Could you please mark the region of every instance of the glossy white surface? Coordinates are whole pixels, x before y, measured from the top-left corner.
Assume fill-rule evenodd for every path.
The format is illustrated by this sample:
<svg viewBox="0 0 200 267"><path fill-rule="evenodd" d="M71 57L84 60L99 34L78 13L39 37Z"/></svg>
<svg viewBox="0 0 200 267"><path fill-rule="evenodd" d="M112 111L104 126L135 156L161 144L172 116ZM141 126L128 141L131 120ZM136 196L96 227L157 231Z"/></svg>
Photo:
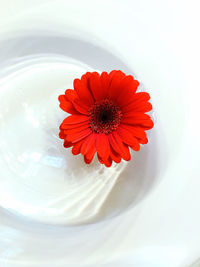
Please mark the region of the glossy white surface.
<svg viewBox="0 0 200 267"><path fill-rule="evenodd" d="M122 1L53 1L18 1L3 2L0 12L1 23L0 62L1 70L7 60L37 53L53 53L66 54L98 70L120 68L128 73L135 72L152 96L157 122L152 134L148 148L134 155L135 159L127 173L128 185L136 168L138 176L132 177L135 182L134 187L130 187L121 195L121 183L112 202L120 199L120 203L129 196L129 205L126 203L118 216L80 227L55 227L37 224L10 215L2 208L0 227L0 256L2 266L16 267L21 266L75 266L111 266L156 267L188 267L200 256L200 236L199 189L200 185L199 152L199 103L199 47L198 28L199 22L198 9L198 1ZM130 198L132 190L135 196ZM110 200L106 205L110 207Z"/></svg>
<svg viewBox="0 0 200 267"><path fill-rule="evenodd" d="M88 69L71 64L64 58L49 56L44 57L30 58L20 63L12 66L12 72L4 77L2 77L0 96L1 102L0 112L1 116L0 121L0 135L1 159L0 166L1 172L0 185L0 205L4 208L39 222L70 225L84 223L94 220L99 214L102 207L115 184L120 174L126 165L125 161L118 165L113 164L111 168L106 168L97 162L87 166L81 156L74 157L71 152L71 149L64 149L61 141L58 136L60 123L68 114L61 111L59 107L58 96L64 93L67 88L73 88L73 81L74 77L81 77ZM8 106L9 101L12 104Z"/></svg>

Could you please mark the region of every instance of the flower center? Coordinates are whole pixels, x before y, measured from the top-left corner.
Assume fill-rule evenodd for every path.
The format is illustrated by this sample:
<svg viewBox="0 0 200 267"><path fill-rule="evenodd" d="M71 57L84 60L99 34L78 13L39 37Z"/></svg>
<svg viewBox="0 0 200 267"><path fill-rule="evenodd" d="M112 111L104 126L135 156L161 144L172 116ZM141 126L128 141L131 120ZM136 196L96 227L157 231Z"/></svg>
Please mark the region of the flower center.
<svg viewBox="0 0 200 267"><path fill-rule="evenodd" d="M102 100L98 101L93 105L92 105L89 111L90 121L90 127L93 132L99 133L103 133L108 134L113 131L116 130L120 123L122 115L120 108L112 101L107 99Z"/></svg>

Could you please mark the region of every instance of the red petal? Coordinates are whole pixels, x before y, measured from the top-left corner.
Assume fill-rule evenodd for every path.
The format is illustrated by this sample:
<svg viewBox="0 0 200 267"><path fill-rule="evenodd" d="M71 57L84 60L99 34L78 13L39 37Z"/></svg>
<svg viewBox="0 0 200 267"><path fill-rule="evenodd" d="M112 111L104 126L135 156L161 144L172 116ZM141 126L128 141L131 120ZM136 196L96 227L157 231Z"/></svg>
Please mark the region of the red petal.
<svg viewBox="0 0 200 267"><path fill-rule="evenodd" d="M96 136L95 134L91 134L84 143L81 149L81 154L83 155L87 154L87 152L91 150L94 145L95 148Z"/></svg>
<svg viewBox="0 0 200 267"><path fill-rule="evenodd" d="M75 110L79 111L76 113L80 114L78 113L86 114L87 116L88 112L89 106L79 100L78 96L75 90L73 90L69 89L65 91L65 96L66 98L71 104L75 109Z"/></svg>
<svg viewBox="0 0 200 267"><path fill-rule="evenodd" d="M60 108L66 112L73 114L79 114L79 113L74 107L71 102L67 101L66 97L64 96L66 95L60 95L58 98L58 99L60 103Z"/></svg>
<svg viewBox="0 0 200 267"><path fill-rule="evenodd" d="M72 152L74 155L78 155L80 152L81 147L85 140L86 139L83 139L77 142L78 143L73 144Z"/></svg>
<svg viewBox="0 0 200 267"><path fill-rule="evenodd" d="M78 95L81 101L90 106L90 105L94 103L94 100L88 87L88 80L91 75L91 73L87 73L81 77L81 80L77 79L74 80L74 88Z"/></svg>
<svg viewBox="0 0 200 267"><path fill-rule="evenodd" d="M95 72L93 72L89 80L90 86L90 90L91 90L94 97L96 101L103 99L105 94L104 90L102 90L102 86L99 73Z"/></svg>
<svg viewBox="0 0 200 267"><path fill-rule="evenodd" d="M64 103L68 102L65 96L66 95L59 95L58 99L60 103L61 105L61 103L66 104Z"/></svg>
<svg viewBox="0 0 200 267"><path fill-rule="evenodd" d="M112 70L111 72L110 70L109 77L111 79L117 74L115 73L120 73L124 75L126 75L120 70Z"/></svg>
<svg viewBox="0 0 200 267"><path fill-rule="evenodd" d="M138 141L139 139L139 143L143 144L147 144L148 142L148 138L146 137L147 138L140 139L139 137Z"/></svg>
<svg viewBox="0 0 200 267"><path fill-rule="evenodd" d="M74 98L75 100L78 96L75 90L69 89L68 88L65 92L65 96L68 101L73 102L74 100Z"/></svg>
<svg viewBox="0 0 200 267"><path fill-rule="evenodd" d="M87 164L91 163L91 161L92 161L94 156L96 152L96 147L94 143L93 146L92 144L90 148L87 153L86 155L85 153L84 159ZM96 141L96 138L95 139Z"/></svg>
<svg viewBox="0 0 200 267"><path fill-rule="evenodd" d="M136 126L127 125L123 124L121 124L120 127L125 129L131 133L132 135L138 139L146 141L147 137L145 132L144 129Z"/></svg>
<svg viewBox="0 0 200 267"><path fill-rule="evenodd" d="M132 103L128 105L123 107L122 110L123 113L129 112L131 111L142 112L146 113L144 112L148 112L152 110L152 104L149 102L144 101L142 102L136 103L132 102Z"/></svg>
<svg viewBox="0 0 200 267"><path fill-rule="evenodd" d="M106 159L102 159L99 154L97 154L99 162L102 164L103 164L107 167L110 167L112 165L112 161L111 157L109 157Z"/></svg>
<svg viewBox="0 0 200 267"><path fill-rule="evenodd" d="M66 140L67 140L73 143L77 142L81 140L91 134L93 132L88 128L85 130L83 130L79 132L73 134L69 134L66 136Z"/></svg>
<svg viewBox="0 0 200 267"><path fill-rule="evenodd" d="M104 165L107 167L111 167L112 163L112 160L110 156L108 159L104 160Z"/></svg>
<svg viewBox="0 0 200 267"><path fill-rule="evenodd" d="M84 122L73 124L68 124L64 122L60 125L60 129L63 130L68 129L72 129L80 127L84 126L82 125L87 125L89 128L89 124L87 120L86 122Z"/></svg>
<svg viewBox="0 0 200 267"><path fill-rule="evenodd" d="M130 112L125 114L124 114L122 119L121 122L122 124L126 124L131 125L144 127L149 129L153 127L153 121L152 121L150 116L146 114L134 112Z"/></svg>
<svg viewBox="0 0 200 267"><path fill-rule="evenodd" d="M85 125L81 125L81 126L69 129L64 129L64 134L67 135L76 133L81 131L86 130L90 127L89 126L88 124L83 124Z"/></svg>
<svg viewBox="0 0 200 267"><path fill-rule="evenodd" d="M89 106L84 103L77 98L77 100L76 98L73 102L73 104L77 111L78 111L83 114L88 115Z"/></svg>
<svg viewBox="0 0 200 267"><path fill-rule="evenodd" d="M146 101L150 100L150 96L149 93L145 92L139 92L135 94L130 98L131 99L127 102L123 102L122 108L124 106L126 106L130 104L135 103L135 105L138 104L140 105L141 102L148 102Z"/></svg>
<svg viewBox="0 0 200 267"><path fill-rule="evenodd" d="M108 139L108 136L103 133L104 134L99 134L97 135L96 148L99 155L103 160L108 158L109 156L110 151L110 147Z"/></svg>
<svg viewBox="0 0 200 267"><path fill-rule="evenodd" d="M138 126L148 130L149 129L151 129L154 125L153 121L149 118L150 119L143 119L145 120L133 118L132 119L128 117L129 118L123 118L121 122L122 124L126 124L131 125ZM146 113L145 115L147 115Z"/></svg>
<svg viewBox="0 0 200 267"><path fill-rule="evenodd" d="M127 88L130 90L130 94L133 95L135 94L139 85L139 81L134 79L133 76L129 75L127 76L126 76L122 84L122 85L124 89Z"/></svg>
<svg viewBox="0 0 200 267"><path fill-rule="evenodd" d="M86 164L90 164L92 162L94 155L94 153L92 157L88 157L87 155L84 155L84 160Z"/></svg>
<svg viewBox="0 0 200 267"><path fill-rule="evenodd" d="M64 131L61 129L59 133L59 138L64 139L65 137Z"/></svg>
<svg viewBox="0 0 200 267"><path fill-rule="evenodd" d="M119 127L118 126L117 132L121 138L124 143L130 146L136 151L139 151L140 149L140 145L137 139L130 133L126 129Z"/></svg>
<svg viewBox="0 0 200 267"><path fill-rule="evenodd" d="M115 100L118 96L122 89L121 88L121 83L125 76L125 74L119 70L120 71L112 71L110 74L112 78L108 91L108 98L112 99L110 100Z"/></svg>
<svg viewBox="0 0 200 267"><path fill-rule="evenodd" d="M123 159L127 161L131 159L130 151L129 150L127 146L127 145L124 144L119 136L116 131L114 132L113 133L109 135L109 140L111 147L112 145L113 150L117 152Z"/></svg>
<svg viewBox="0 0 200 267"><path fill-rule="evenodd" d="M116 152L114 150L111 145L110 152L110 156L112 159L113 160L117 163L120 163L121 161L121 156Z"/></svg>
<svg viewBox="0 0 200 267"><path fill-rule="evenodd" d="M126 144L122 143L123 145L123 151L125 156L121 157L125 160L128 161L131 159L131 156L129 148Z"/></svg>
<svg viewBox="0 0 200 267"><path fill-rule="evenodd" d="M128 112L124 114L123 113L123 118L131 118L129 119L135 121L135 120L139 121L140 120L142 121L151 119L151 117L147 114L145 114L141 112L136 112L132 111L134 112Z"/></svg>
<svg viewBox="0 0 200 267"><path fill-rule="evenodd" d="M99 155L98 153L97 155L98 159L101 164L104 164L104 162L100 156Z"/></svg>
<svg viewBox="0 0 200 267"><path fill-rule="evenodd" d="M70 116L69 116L63 120L63 127L66 123L66 125L69 124L76 124L85 122L89 122L89 118L88 116L78 115L72 115Z"/></svg>
<svg viewBox="0 0 200 267"><path fill-rule="evenodd" d="M135 94L133 100L136 104L136 102L146 101L150 100L150 96L149 93L145 92L139 92Z"/></svg>
<svg viewBox="0 0 200 267"><path fill-rule="evenodd" d="M110 85L111 81L111 79L107 72L102 72L101 76L100 77L102 92L101 90L102 98L102 99L106 98L108 93L108 89Z"/></svg>
<svg viewBox="0 0 200 267"><path fill-rule="evenodd" d="M65 140L63 145L64 145L65 148L68 148L72 146L72 143L67 141L68 140Z"/></svg>
<svg viewBox="0 0 200 267"><path fill-rule="evenodd" d="M111 134L108 136L110 144L114 151L120 155L122 154L122 150L119 145L116 141L116 140L113 135L114 134Z"/></svg>
<svg viewBox="0 0 200 267"><path fill-rule="evenodd" d="M123 79L123 80L120 85L121 87L121 89L117 98L116 102L121 106L128 103L133 97L134 96L138 86L139 86L139 82L136 80L134 80L133 76L129 75Z"/></svg>

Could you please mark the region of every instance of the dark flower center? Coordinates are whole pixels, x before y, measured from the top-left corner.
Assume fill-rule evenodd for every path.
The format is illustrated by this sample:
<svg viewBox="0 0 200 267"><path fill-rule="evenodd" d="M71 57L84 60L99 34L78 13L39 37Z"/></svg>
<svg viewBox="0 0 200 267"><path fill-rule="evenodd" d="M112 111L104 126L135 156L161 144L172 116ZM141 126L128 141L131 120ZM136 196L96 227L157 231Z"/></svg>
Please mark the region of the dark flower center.
<svg viewBox="0 0 200 267"><path fill-rule="evenodd" d="M98 101L93 105L92 105L89 111L90 121L90 128L91 128L93 132L99 133L103 133L108 134L113 131L116 130L120 123L122 115L120 108L113 101L106 99Z"/></svg>

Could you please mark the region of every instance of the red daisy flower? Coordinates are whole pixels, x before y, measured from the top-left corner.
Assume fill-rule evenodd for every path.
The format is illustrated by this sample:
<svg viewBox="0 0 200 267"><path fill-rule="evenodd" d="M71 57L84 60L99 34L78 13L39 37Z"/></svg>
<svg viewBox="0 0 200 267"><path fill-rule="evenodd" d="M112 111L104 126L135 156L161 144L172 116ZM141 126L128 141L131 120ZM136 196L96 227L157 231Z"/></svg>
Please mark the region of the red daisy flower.
<svg viewBox="0 0 200 267"><path fill-rule="evenodd" d="M99 162L110 168L112 161L118 163L123 159L127 161L131 159L129 147L137 152L140 148L140 144L146 144L148 141L145 131L151 129L154 125L150 115L144 114L152 109L152 104L147 101L151 98L147 92L136 92L139 82L130 75L126 75L121 71L112 70L109 74L106 72L99 73L95 72L88 72L79 79L74 79L74 90L70 89L66 90L64 95L59 95L60 108L68 113L73 114L64 119L60 127L59 137L64 140L64 148L73 147L71 152L75 155L81 153L84 157L86 164L90 164L96 152Z"/></svg>

